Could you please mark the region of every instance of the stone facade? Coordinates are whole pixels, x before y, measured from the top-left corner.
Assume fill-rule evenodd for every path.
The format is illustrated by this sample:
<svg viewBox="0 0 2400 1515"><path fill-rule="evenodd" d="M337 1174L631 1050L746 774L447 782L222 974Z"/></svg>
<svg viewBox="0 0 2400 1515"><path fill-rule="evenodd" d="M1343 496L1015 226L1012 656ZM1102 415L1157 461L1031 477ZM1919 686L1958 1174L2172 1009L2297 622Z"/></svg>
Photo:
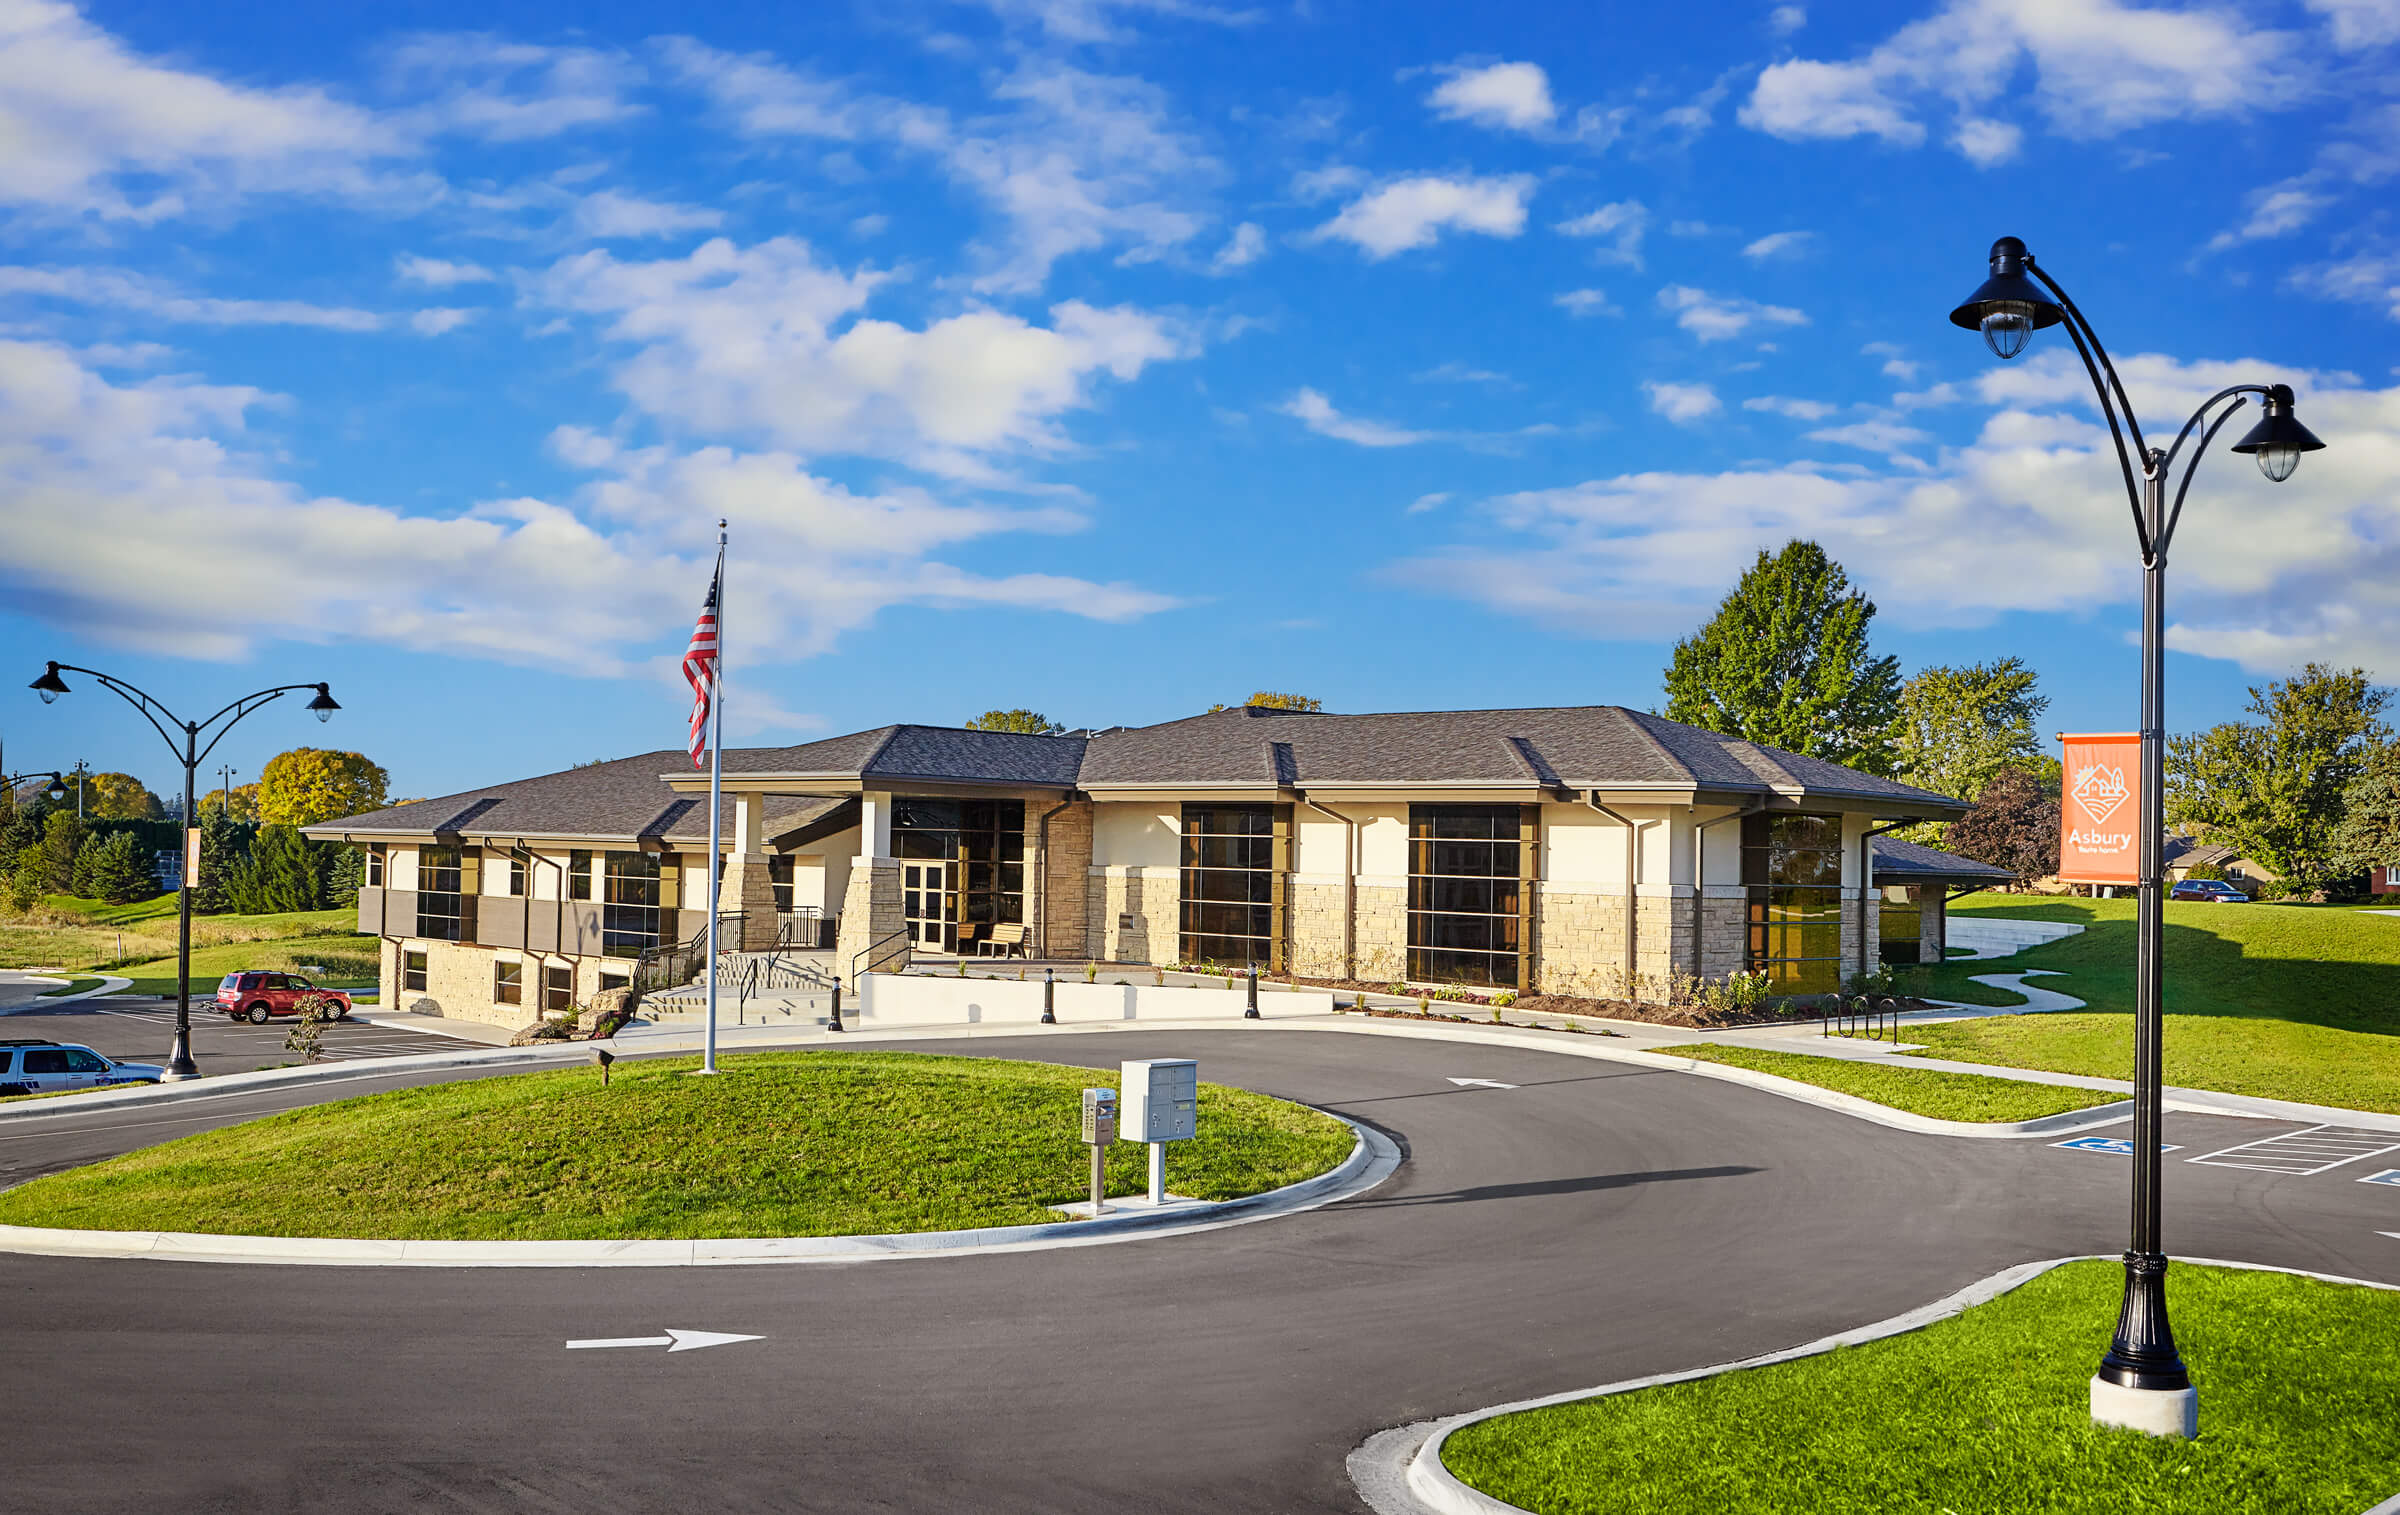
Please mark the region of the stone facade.
<svg viewBox="0 0 2400 1515"><path fill-rule="evenodd" d="M585 1006L601 991L604 974L619 983L629 979L633 965L630 959L536 953L464 943L387 938L380 945L380 976L386 1008L513 1027L528 1025L542 1013L543 969L564 965L572 971L572 1003ZM505 959L523 964L521 1004L503 1004L497 999L495 963ZM406 953L423 953L426 959L425 984L421 989L402 988L403 961Z"/></svg>
<svg viewBox="0 0 2400 1515"><path fill-rule="evenodd" d="M853 863L837 931L835 966L845 983L855 988L854 971L898 972L905 968L914 953L904 934L900 862L893 858L861 858ZM871 961L862 957L871 946L877 949Z"/></svg>
<svg viewBox="0 0 2400 1515"><path fill-rule="evenodd" d="M1287 885L1288 953L1290 970L1299 977L1334 978L1349 976L1352 970L1345 958L1345 922L1348 900L1342 883L1306 880L1295 875Z"/></svg>
<svg viewBox="0 0 2400 1515"><path fill-rule="evenodd" d="M1088 870L1087 954L1103 961L1164 964L1179 961L1180 870L1172 867L1096 867Z"/></svg>
<svg viewBox="0 0 2400 1515"><path fill-rule="evenodd" d="M1042 917L1029 951L1046 957L1069 959L1092 957L1090 886L1096 882L1091 866L1093 851L1094 809L1091 801L1078 799L1048 817L1047 855L1041 863L1043 875L1036 883L1040 903L1028 902L1029 909L1038 908ZM1050 807L1028 802L1026 858L1042 858L1041 816Z"/></svg>
<svg viewBox="0 0 2400 1515"><path fill-rule="evenodd" d="M1917 891L1920 906L1919 963L1939 963L1946 958L1946 889L1920 886Z"/></svg>
<svg viewBox="0 0 2400 1515"><path fill-rule="evenodd" d="M776 945L780 921L767 854L732 854L727 861L725 878L720 890L720 905L727 910L738 910L742 917L740 948L747 951L769 950Z"/></svg>

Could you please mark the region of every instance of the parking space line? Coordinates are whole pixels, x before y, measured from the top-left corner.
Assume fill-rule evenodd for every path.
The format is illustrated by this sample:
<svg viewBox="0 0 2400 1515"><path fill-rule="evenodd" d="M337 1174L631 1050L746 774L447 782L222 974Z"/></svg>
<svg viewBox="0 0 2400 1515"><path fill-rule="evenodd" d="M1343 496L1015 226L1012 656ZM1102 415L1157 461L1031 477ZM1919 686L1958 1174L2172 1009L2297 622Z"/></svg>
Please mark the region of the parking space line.
<svg viewBox="0 0 2400 1515"><path fill-rule="evenodd" d="M2392 1133L2320 1125L2240 1144L2186 1160L2194 1164L2276 1173L2288 1176L2313 1176L2341 1166L2400 1149Z"/></svg>

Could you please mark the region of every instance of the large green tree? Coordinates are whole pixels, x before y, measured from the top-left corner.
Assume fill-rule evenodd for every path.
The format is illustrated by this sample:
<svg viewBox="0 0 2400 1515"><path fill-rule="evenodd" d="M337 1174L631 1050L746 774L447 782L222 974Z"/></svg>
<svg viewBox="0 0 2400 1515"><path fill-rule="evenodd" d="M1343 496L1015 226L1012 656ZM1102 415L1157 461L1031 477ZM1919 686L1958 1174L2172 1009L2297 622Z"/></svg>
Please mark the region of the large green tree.
<svg viewBox="0 0 2400 1515"><path fill-rule="evenodd" d="M2041 756L2033 726L2050 702L2035 691L2036 675L2015 656L1990 663L1959 667L1937 666L1921 669L1902 684L1892 736L1895 776L1907 783L1945 795L1974 800L2006 766L2034 762ZM1942 823L1926 823L1905 832L1913 839L1938 845L1947 827Z"/></svg>
<svg viewBox="0 0 2400 1515"><path fill-rule="evenodd" d="M319 855L294 826L269 824L260 828L245 860L229 870L224 892L233 911L245 915L313 910L322 905L323 863Z"/></svg>
<svg viewBox="0 0 2400 1515"><path fill-rule="evenodd" d="M2373 751L2345 791L2345 815L2334 837L2334 863L2342 873L2353 875L2400 866L2400 742L2386 742Z"/></svg>
<svg viewBox="0 0 2400 1515"><path fill-rule="evenodd" d="M1845 571L1814 542L1793 539L1776 555L1763 550L1709 622L1677 645L1664 676L1669 719L1875 773L1889 773L1892 766L1891 730L1898 707L1900 682L1896 658L1871 655L1868 634L1876 606L1851 588Z"/></svg>
<svg viewBox="0 0 2400 1515"><path fill-rule="evenodd" d="M2058 872L2061 828L2061 786L2056 764L2014 763L2004 766L1982 788L1969 814L1950 825L1942 844L1955 854L2009 869L2027 883Z"/></svg>
<svg viewBox="0 0 2400 1515"><path fill-rule="evenodd" d="M304 826L385 808L389 779L387 771L358 752L298 747L271 758L262 769L258 787L258 819L266 825Z"/></svg>
<svg viewBox="0 0 2400 1515"><path fill-rule="evenodd" d="M1023 708L993 709L965 723L966 729L1044 735L1060 735L1066 728L1038 712Z"/></svg>
<svg viewBox="0 0 2400 1515"><path fill-rule="evenodd" d="M2336 838L2346 813L2346 793L2376 747L2390 740L2392 731L2380 718L2392 695L2359 668L2342 670L2311 662L2294 678L2251 688L2248 710L2253 720L2222 723L2198 734L2170 739L2166 763L2166 814L2172 823L2204 830L2207 839L2254 859L2296 893L2334 885L2348 871L2337 858Z"/></svg>

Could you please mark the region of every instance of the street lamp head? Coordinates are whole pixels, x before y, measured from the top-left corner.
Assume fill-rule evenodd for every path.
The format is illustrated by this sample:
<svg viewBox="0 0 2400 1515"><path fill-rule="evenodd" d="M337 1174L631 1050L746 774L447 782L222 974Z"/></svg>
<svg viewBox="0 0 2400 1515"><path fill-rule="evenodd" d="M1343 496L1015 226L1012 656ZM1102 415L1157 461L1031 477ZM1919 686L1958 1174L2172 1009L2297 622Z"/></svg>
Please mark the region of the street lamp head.
<svg viewBox="0 0 2400 1515"><path fill-rule="evenodd" d="M2023 352L2033 331L2059 323L2064 311L2024 272L2031 259L2021 239L2002 236L1991 247L1988 279L1950 314L1953 324L1969 330L1980 330L1990 350L2005 361Z"/></svg>
<svg viewBox="0 0 2400 1515"><path fill-rule="evenodd" d="M60 695L71 691L59 676L59 665L54 661L49 661L44 673L30 684L45 704L52 703Z"/></svg>
<svg viewBox="0 0 2400 1515"><path fill-rule="evenodd" d="M321 723L328 721L332 713L342 708L330 695L328 685L322 683L316 686L318 693L307 707Z"/></svg>
<svg viewBox="0 0 2400 1515"><path fill-rule="evenodd" d="M2292 412L2295 396L2289 385L2272 385L2264 401L2265 415L2231 450L2253 455L2264 476L2274 482L2285 482L2295 471L2302 453L2324 449L2325 444L2296 419Z"/></svg>
<svg viewBox="0 0 2400 1515"><path fill-rule="evenodd" d="M61 776L54 772L51 776L51 782L44 792L47 799L54 804L62 803L69 794Z"/></svg>

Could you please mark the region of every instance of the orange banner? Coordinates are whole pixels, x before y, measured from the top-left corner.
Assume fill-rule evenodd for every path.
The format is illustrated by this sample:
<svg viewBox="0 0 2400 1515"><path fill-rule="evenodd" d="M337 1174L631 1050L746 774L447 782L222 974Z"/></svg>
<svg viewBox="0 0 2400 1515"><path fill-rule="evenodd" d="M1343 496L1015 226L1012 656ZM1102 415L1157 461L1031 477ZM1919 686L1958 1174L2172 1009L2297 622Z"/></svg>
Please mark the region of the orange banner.
<svg viewBox="0 0 2400 1515"><path fill-rule="evenodd" d="M2132 885L2140 882L2139 810L2140 758L2138 733L2061 735L2064 746L2061 842L2059 880L2072 883Z"/></svg>

